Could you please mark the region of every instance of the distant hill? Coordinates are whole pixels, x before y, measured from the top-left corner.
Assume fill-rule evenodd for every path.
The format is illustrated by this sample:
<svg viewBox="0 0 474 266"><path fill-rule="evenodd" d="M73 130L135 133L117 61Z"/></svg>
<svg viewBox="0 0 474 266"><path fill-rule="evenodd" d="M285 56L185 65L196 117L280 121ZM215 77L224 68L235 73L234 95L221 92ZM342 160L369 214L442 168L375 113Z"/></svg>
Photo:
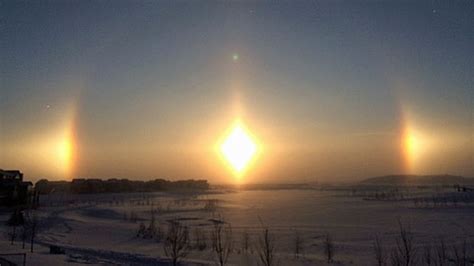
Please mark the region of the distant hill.
<svg viewBox="0 0 474 266"><path fill-rule="evenodd" d="M465 185L474 185L474 178L450 175L388 175L386 176L373 177L362 180L359 184L374 185L452 185L456 184Z"/></svg>

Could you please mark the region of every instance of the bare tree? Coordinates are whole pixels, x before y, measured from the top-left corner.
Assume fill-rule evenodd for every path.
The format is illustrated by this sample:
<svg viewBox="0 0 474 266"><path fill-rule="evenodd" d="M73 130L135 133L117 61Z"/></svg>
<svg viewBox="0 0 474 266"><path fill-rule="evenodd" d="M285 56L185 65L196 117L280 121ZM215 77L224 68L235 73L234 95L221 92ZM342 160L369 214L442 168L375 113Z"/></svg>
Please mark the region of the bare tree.
<svg viewBox="0 0 474 266"><path fill-rule="evenodd" d="M327 262L330 263L333 261L334 253L334 245L331 237L328 232L328 234L326 234L323 245L324 249L324 253L327 259Z"/></svg>
<svg viewBox="0 0 474 266"><path fill-rule="evenodd" d="M400 220L398 221L399 225L400 234L396 241L397 253L403 263L403 265L408 266L416 264L415 260L416 250L414 246L414 238L413 234L410 229L411 228L405 228Z"/></svg>
<svg viewBox="0 0 474 266"><path fill-rule="evenodd" d="M36 235L37 231L38 219L37 215L34 212L29 219L30 229L30 241L31 239L30 246L30 251L33 252L34 250L34 242Z"/></svg>
<svg viewBox="0 0 474 266"><path fill-rule="evenodd" d="M294 235L294 252L295 258L298 258L301 253L302 255L303 249L304 240L303 238L297 230L295 230Z"/></svg>
<svg viewBox="0 0 474 266"><path fill-rule="evenodd" d="M382 242L378 235L375 235L374 241L373 244L373 249L377 266L382 266L386 265L386 257L385 252L383 248Z"/></svg>
<svg viewBox="0 0 474 266"><path fill-rule="evenodd" d="M391 265L394 266L402 266L403 264L401 258L397 249L398 248L394 248L391 253L390 256Z"/></svg>
<svg viewBox="0 0 474 266"><path fill-rule="evenodd" d="M195 248L202 251L203 250L207 248L207 242L206 235L201 229L197 228L195 228L194 233Z"/></svg>
<svg viewBox="0 0 474 266"><path fill-rule="evenodd" d="M143 238L145 234L147 229L144 223L142 222L140 222L137 232L137 237L141 237Z"/></svg>
<svg viewBox="0 0 474 266"><path fill-rule="evenodd" d="M161 235L160 229L159 231L159 226L155 225L157 224L155 218L155 212L152 208L150 212L151 217L150 218L150 222L148 226L143 232L143 238L148 239L152 239L156 237L157 238L161 238L160 233Z"/></svg>
<svg viewBox="0 0 474 266"><path fill-rule="evenodd" d="M24 223L24 217L22 212L21 212L18 208L14 210L7 222L7 223L11 228L10 232L8 234L9 237L11 242L11 245L13 245L15 240L16 240L17 234L17 226L25 224Z"/></svg>
<svg viewBox="0 0 474 266"><path fill-rule="evenodd" d="M433 264L433 262L431 253L431 247L428 243L428 245L425 245L423 249L423 260L424 264L429 266Z"/></svg>
<svg viewBox="0 0 474 266"><path fill-rule="evenodd" d="M21 228L20 234L22 242L22 249L25 249L25 245L28 235L30 232L30 228L29 224L30 223L24 222Z"/></svg>
<svg viewBox="0 0 474 266"><path fill-rule="evenodd" d="M242 249L246 252L248 252L250 240L250 237L247 231L243 231L242 236Z"/></svg>
<svg viewBox="0 0 474 266"><path fill-rule="evenodd" d="M174 266L178 264L179 260L187 256L189 247L188 245L189 239L189 235L187 227L183 226L178 221L174 220L169 222L168 230L165 241L163 246L165 254L171 258Z"/></svg>
<svg viewBox="0 0 474 266"><path fill-rule="evenodd" d="M456 266L466 266L468 262L467 255L467 246L466 239L464 239L462 243L461 242L460 247L454 244L453 247L453 252Z"/></svg>
<svg viewBox="0 0 474 266"><path fill-rule="evenodd" d="M218 265L222 266L226 264L229 256L232 251L233 240L232 235L232 230L230 224L219 221L215 221L213 230L211 235L213 251L215 252L216 258Z"/></svg>
<svg viewBox="0 0 474 266"><path fill-rule="evenodd" d="M275 255L275 239L273 235L269 231L268 227L264 227L258 241L258 249L257 251L260 259L260 263L265 266L269 266L274 265Z"/></svg>
<svg viewBox="0 0 474 266"><path fill-rule="evenodd" d="M149 226L148 227L148 238L154 238L156 234L156 227L155 216L155 212L152 208L150 212L151 217ZM148 201L149 203L149 200Z"/></svg>
<svg viewBox="0 0 474 266"><path fill-rule="evenodd" d="M16 224L15 224L11 226L11 230L8 234L11 242L11 245L13 245L17 235L16 232L16 226L17 228Z"/></svg>
<svg viewBox="0 0 474 266"><path fill-rule="evenodd" d="M437 257L436 265L438 266L442 266L447 265L447 255L446 251L447 251L445 243L443 237L439 238L439 243L436 247L436 259Z"/></svg>

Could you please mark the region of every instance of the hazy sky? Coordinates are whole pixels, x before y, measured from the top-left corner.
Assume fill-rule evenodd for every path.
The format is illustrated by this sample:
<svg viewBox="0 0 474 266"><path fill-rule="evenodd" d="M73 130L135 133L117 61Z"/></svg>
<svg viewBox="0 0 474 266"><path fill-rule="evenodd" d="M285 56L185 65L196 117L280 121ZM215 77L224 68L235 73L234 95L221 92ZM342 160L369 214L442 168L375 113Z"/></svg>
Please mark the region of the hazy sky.
<svg viewBox="0 0 474 266"><path fill-rule="evenodd" d="M216 152L216 144L238 117L258 141L260 152L245 174L245 182L276 181L353 180L368 176L401 173L425 174L446 173L474 176L474 1L373 1L273 2L92 1L0 1L0 168L19 168L31 179L43 178L58 179L79 177L162 178L205 178L215 182L232 182L232 173Z"/></svg>

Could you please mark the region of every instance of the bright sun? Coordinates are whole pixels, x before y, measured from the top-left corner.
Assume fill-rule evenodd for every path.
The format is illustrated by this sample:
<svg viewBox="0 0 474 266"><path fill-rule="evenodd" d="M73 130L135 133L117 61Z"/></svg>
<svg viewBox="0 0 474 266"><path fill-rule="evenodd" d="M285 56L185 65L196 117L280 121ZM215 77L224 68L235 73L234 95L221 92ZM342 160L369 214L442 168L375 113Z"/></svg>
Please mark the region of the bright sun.
<svg viewBox="0 0 474 266"><path fill-rule="evenodd" d="M237 173L240 174L244 170L251 160L255 154L257 150L257 146L250 136L241 126L237 124L234 127L231 132L220 146L220 150L223 155Z"/></svg>

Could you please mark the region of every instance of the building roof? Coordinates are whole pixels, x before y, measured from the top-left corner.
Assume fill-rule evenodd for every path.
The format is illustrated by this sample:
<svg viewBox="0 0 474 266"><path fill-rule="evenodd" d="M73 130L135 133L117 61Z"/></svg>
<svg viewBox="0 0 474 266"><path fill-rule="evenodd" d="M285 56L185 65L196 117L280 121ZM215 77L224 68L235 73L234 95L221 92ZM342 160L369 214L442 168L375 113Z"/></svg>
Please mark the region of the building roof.
<svg viewBox="0 0 474 266"><path fill-rule="evenodd" d="M2 176L9 175L22 175L22 172L18 170L6 170L0 169L0 175L4 175Z"/></svg>

